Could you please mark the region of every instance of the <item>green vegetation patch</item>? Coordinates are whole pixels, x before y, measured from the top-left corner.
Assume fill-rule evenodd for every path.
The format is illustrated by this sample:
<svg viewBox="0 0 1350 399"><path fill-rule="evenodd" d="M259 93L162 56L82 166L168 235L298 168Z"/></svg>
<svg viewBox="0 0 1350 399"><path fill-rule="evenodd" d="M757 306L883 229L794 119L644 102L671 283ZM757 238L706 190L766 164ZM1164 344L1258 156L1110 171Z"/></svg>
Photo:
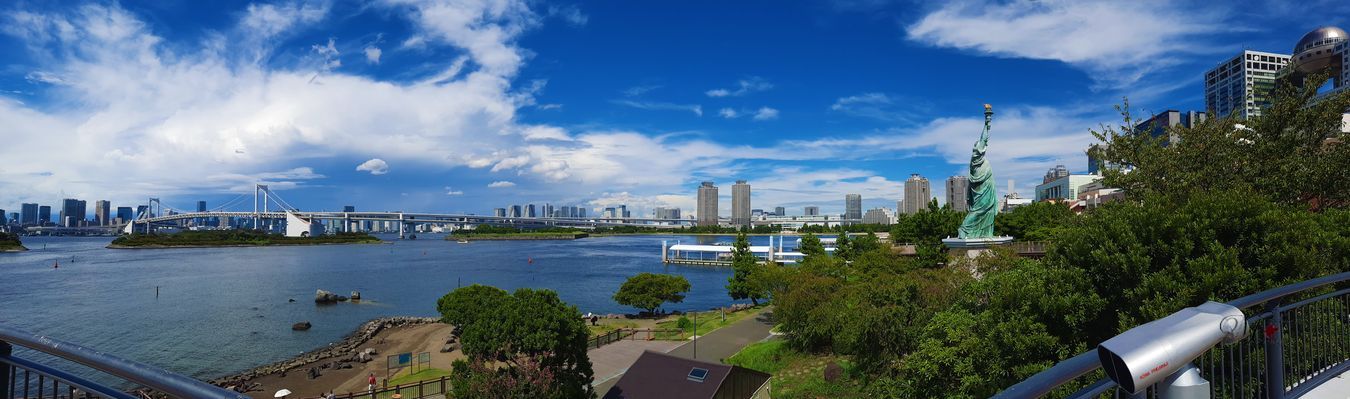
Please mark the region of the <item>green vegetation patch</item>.
<svg viewBox="0 0 1350 399"><path fill-rule="evenodd" d="M365 233L340 233L310 237L288 237L278 234L271 234L255 230L203 230L201 231L187 231L171 234L136 234L124 235L114 239L110 246L116 248L161 247L239 246L300 245L331 244L380 243L380 239Z"/></svg>
<svg viewBox="0 0 1350 399"><path fill-rule="evenodd" d="M26 249L22 245L20 238L17 234L0 232L0 251L9 251L22 250Z"/></svg>
<svg viewBox="0 0 1350 399"><path fill-rule="evenodd" d="M835 355L802 353L791 348L784 340L770 340L749 345L736 354L725 360L726 363L772 374L771 396L775 398L842 398L865 397L855 366L846 357ZM841 368L840 376L833 381L825 381L825 368L832 363L840 364Z"/></svg>

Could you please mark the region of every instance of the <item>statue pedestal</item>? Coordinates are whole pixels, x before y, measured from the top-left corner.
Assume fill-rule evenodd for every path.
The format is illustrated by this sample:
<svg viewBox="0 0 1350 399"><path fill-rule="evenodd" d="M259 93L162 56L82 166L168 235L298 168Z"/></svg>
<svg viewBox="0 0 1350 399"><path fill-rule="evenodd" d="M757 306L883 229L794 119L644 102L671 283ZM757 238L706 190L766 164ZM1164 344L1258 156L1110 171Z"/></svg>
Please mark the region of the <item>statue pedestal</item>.
<svg viewBox="0 0 1350 399"><path fill-rule="evenodd" d="M969 259L973 259L986 252L992 247L998 245L1005 245L1012 242L1014 238L1010 236L1000 236L998 237L976 238L947 238L942 240L943 244L947 246L950 250L952 255L957 256L964 256Z"/></svg>

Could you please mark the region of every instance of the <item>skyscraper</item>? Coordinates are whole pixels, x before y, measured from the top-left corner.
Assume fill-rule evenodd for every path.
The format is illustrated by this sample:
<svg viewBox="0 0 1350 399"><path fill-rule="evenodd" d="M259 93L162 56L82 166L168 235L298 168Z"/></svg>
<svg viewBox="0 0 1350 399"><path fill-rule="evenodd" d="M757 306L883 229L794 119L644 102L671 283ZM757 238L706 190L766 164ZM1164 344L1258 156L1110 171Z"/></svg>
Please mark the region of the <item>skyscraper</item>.
<svg viewBox="0 0 1350 399"><path fill-rule="evenodd" d="M774 208L774 214L777 216L785 216L785 211L786 213L785 207L779 206Z"/></svg>
<svg viewBox="0 0 1350 399"><path fill-rule="evenodd" d="M904 203L904 214L914 214L927 207L929 202L932 197L931 193L930 184L927 179L916 173L906 180L905 184Z"/></svg>
<svg viewBox="0 0 1350 399"><path fill-rule="evenodd" d="M494 211L494 216L497 217L506 217L506 209L504 208L495 208Z"/></svg>
<svg viewBox="0 0 1350 399"><path fill-rule="evenodd" d="M518 218L522 216L522 207L519 205L511 205L508 209L507 217Z"/></svg>
<svg viewBox="0 0 1350 399"><path fill-rule="evenodd" d="M1069 175L1067 168L1061 164L1049 169L1043 178L1043 183L1047 183Z"/></svg>
<svg viewBox="0 0 1350 399"><path fill-rule="evenodd" d="M117 207L117 211L116 218L124 223L134 219L134 215L132 207Z"/></svg>
<svg viewBox="0 0 1350 399"><path fill-rule="evenodd" d="M1261 115L1261 109L1272 104L1277 73L1289 63L1291 55L1245 50L1205 73L1205 93L1206 109L1209 114L1220 118L1234 114L1239 120Z"/></svg>
<svg viewBox="0 0 1350 399"><path fill-rule="evenodd" d="M38 224L45 225L52 224L51 211L51 207L44 205L38 207Z"/></svg>
<svg viewBox="0 0 1350 399"><path fill-rule="evenodd" d="M152 216L148 214L148 209L149 211L148 205L137 205L134 218L147 217Z"/></svg>
<svg viewBox="0 0 1350 399"><path fill-rule="evenodd" d="M111 210L109 201L105 200L98 200L95 204L95 216L96 224L102 226L111 224L110 218Z"/></svg>
<svg viewBox="0 0 1350 399"><path fill-rule="evenodd" d="M4 226L9 224L8 215L3 209L0 209L0 226Z"/></svg>
<svg viewBox="0 0 1350 399"><path fill-rule="evenodd" d="M554 211L554 207L549 203L543 204L541 216L546 217L555 217Z"/></svg>
<svg viewBox="0 0 1350 399"><path fill-rule="evenodd" d="M86 201L75 199L63 199L61 210L59 214L61 225L67 227L78 227L87 215Z"/></svg>
<svg viewBox="0 0 1350 399"><path fill-rule="evenodd" d="M806 216L819 216L819 207L815 206L805 206L803 209L803 214Z"/></svg>
<svg viewBox="0 0 1350 399"><path fill-rule="evenodd" d="M523 217L528 217L530 218L537 217L535 204L528 204L525 205Z"/></svg>
<svg viewBox="0 0 1350 399"><path fill-rule="evenodd" d="M696 224L702 226L714 226L718 225L718 188L710 181L703 181L697 191L697 217Z"/></svg>
<svg viewBox="0 0 1350 399"><path fill-rule="evenodd" d="M861 205L862 198L860 194L846 194L845 199L845 206L844 219L859 220L862 216L862 203Z"/></svg>
<svg viewBox="0 0 1350 399"><path fill-rule="evenodd" d="M738 180L733 186L732 221L732 225L740 227L749 227L751 218L751 189L749 184L744 180Z"/></svg>
<svg viewBox="0 0 1350 399"><path fill-rule="evenodd" d="M961 175L956 175L948 178L946 185L946 200L952 210L962 212L969 211L966 197L969 185L968 177Z"/></svg>
<svg viewBox="0 0 1350 399"><path fill-rule="evenodd" d="M23 203L21 206L21 210L20 225L34 225L38 224L38 217L39 205L35 203Z"/></svg>

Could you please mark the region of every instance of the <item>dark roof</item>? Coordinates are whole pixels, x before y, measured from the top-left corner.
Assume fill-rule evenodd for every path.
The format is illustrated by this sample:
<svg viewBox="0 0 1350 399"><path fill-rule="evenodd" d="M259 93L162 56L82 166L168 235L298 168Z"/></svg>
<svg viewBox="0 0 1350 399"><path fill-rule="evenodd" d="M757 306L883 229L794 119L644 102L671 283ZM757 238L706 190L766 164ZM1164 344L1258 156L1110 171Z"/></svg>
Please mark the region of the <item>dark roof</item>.
<svg viewBox="0 0 1350 399"><path fill-rule="evenodd" d="M604 399L640 399L714 398L734 370L737 374L750 373L761 376L760 383L769 379L769 375L755 371L734 366L698 361L651 351L646 351L640 356L615 385L604 395ZM707 370L707 374L702 382L698 382L690 377L690 372L696 368Z"/></svg>

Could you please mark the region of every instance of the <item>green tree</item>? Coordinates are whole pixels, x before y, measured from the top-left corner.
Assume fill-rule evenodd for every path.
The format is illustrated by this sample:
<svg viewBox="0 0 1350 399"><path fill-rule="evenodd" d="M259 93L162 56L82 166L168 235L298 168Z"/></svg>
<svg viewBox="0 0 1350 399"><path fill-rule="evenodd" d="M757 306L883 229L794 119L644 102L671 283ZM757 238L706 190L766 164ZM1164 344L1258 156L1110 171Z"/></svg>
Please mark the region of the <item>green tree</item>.
<svg viewBox="0 0 1350 399"><path fill-rule="evenodd" d="M641 273L626 280L612 297L617 303L642 309L649 313L654 313L655 309L666 303L680 303L684 298L684 294L690 290L690 283L682 276L676 275L645 273Z"/></svg>
<svg viewBox="0 0 1350 399"><path fill-rule="evenodd" d="M461 343L466 359L455 361L452 382L456 397L516 397L520 395L545 398L589 398L595 396L591 386L593 373L586 351L588 344L588 331L578 309L561 301L552 290L519 289L509 296L495 288L476 285L458 289L437 301L444 320L457 320L462 323ZM469 311L465 306L482 306L481 311Z"/></svg>
<svg viewBox="0 0 1350 399"><path fill-rule="evenodd" d="M999 214L995 221L996 225L995 230L997 234L1010 236L1023 241L1042 241L1051 239L1056 229L1062 228L1076 216L1069 207L1067 203L1045 202L1036 202L1018 207L1009 212Z"/></svg>
<svg viewBox="0 0 1350 399"><path fill-rule="evenodd" d="M896 224L892 226L891 235L895 243L914 243L918 261L927 267L936 267L947 264L947 248L942 244L941 239L955 236L965 216L964 212L953 211L948 207L938 207L935 200L931 200L927 208L913 214L903 214L898 217Z"/></svg>
<svg viewBox="0 0 1350 399"><path fill-rule="evenodd" d="M825 248L818 237L812 233L807 233L800 238L801 242L798 249L807 259L814 257L823 257L827 256Z"/></svg>
<svg viewBox="0 0 1350 399"><path fill-rule="evenodd" d="M757 257L751 252L749 240L745 233L740 233L733 245L732 258L733 275L728 280L727 291L732 299L750 299L754 305L758 305L759 300L768 296L763 287L756 284L756 280L752 277L755 273L759 273L761 266Z"/></svg>

